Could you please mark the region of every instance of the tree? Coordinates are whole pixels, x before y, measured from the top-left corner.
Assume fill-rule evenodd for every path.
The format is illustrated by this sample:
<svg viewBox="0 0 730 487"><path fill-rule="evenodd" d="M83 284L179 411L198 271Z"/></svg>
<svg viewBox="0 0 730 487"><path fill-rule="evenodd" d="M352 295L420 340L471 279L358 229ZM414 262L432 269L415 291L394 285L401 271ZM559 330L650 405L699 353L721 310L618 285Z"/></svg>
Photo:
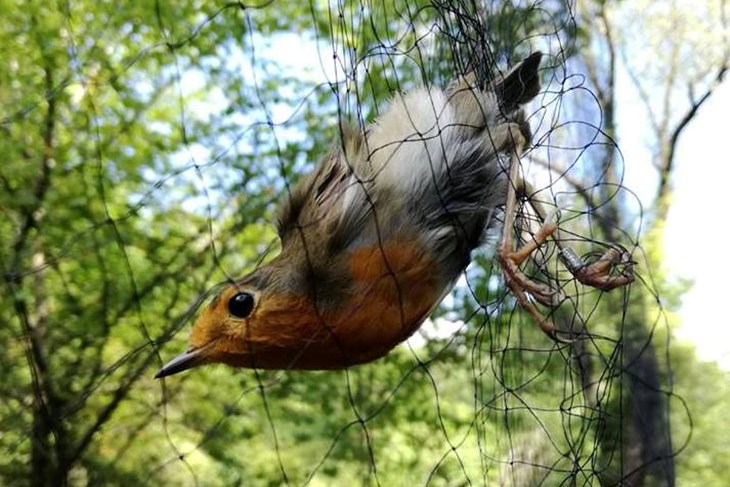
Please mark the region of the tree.
<svg viewBox="0 0 730 487"><path fill-rule="evenodd" d="M584 3L579 12L585 23L583 33L584 47L576 53L576 61L584 68L602 110L601 128L608 138L617 140L621 133L621 109L617 93L617 78L625 72L640 96L649 122L652 150L651 161L643 161L656 169L658 183L653 202L644 202L644 207L656 209L650 214L647 248L661 247L663 225L671 203L671 179L677 146L683 132L725 76L730 60L726 37L727 15L725 2L674 2L670 4L605 2ZM632 295L628 305L627 320L622 326L625 333L621 383L626 393L625 397L614 404L614 412L623 411L624 419L618 432L624 456L614 457L613 462L621 462L614 475L631 485L675 485L674 451L670 429L667 385L662 385L670 364L660 364L655 350L660 344L656 337L655 289L648 288ZM602 238L611 239L615 228L629 228L633 214L616 200L601 209L598 220ZM608 192L618 182L617 163L619 155L614 144L609 143L596 156L596 167L606 178ZM654 251L647 255L649 267L659 267L658 253ZM660 274L655 274L653 284L661 289ZM608 442L615 442L615 435L608 435ZM608 202L604 192L597 196ZM641 161L626 161L637 165Z"/></svg>

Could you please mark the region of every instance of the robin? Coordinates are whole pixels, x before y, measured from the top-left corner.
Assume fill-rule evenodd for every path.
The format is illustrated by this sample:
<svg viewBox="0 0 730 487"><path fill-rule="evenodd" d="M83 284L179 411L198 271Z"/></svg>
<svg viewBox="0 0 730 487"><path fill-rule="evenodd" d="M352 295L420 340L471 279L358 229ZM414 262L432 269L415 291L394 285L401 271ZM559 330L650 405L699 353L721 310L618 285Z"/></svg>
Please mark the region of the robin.
<svg viewBox="0 0 730 487"><path fill-rule="evenodd" d="M495 216L504 207L505 220L515 212L516 195L527 187L518 181L518 157L532 137L522 106L538 94L541 53L535 53L489 84L480 86L473 75L462 77L446 88L424 87L394 98L377 120L361 132L342 126L341 141L310 174L300 180L282 206L278 223L281 253L240 280L227 285L215 295L194 324L187 351L171 360L155 375L160 378L211 362L258 369L340 369L378 359L412 335L451 289L470 261L470 252L482 243L486 231L500 224ZM555 292L526 278L518 266L558 228L541 206L537 211L546 221L532 242L513 252L510 225L506 220L498 256L508 286L548 335L555 337L554 326L537 311L528 294L544 305L552 301ZM585 282L607 289L630 282L632 275L611 276L611 269L621 258L620 253L608 254L589 266L560 245L566 266ZM505 155L509 155L509 167L504 167Z"/></svg>

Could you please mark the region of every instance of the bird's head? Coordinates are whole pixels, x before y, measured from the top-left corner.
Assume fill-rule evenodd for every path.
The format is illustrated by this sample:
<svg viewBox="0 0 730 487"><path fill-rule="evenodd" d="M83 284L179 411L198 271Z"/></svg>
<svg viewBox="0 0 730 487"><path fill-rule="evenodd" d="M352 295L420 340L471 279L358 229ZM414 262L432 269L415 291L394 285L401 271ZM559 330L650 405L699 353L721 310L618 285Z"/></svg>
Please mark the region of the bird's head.
<svg viewBox="0 0 730 487"><path fill-rule="evenodd" d="M171 360L158 371L156 378L164 377L206 364L221 363L240 367L273 368L289 368L309 350L302 350L302 344L323 335L322 319L317 314L307 293L298 293L294 285L285 286L277 276L279 267L275 264L265 266L239 281L227 284L211 299L194 324L190 336L188 349Z"/></svg>

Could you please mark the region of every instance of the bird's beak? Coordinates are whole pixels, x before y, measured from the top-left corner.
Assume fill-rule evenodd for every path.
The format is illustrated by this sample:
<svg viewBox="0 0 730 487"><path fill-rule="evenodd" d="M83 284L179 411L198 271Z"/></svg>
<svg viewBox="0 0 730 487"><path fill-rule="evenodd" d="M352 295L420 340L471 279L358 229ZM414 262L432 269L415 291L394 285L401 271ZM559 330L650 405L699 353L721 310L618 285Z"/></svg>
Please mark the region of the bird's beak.
<svg viewBox="0 0 730 487"><path fill-rule="evenodd" d="M198 347L191 347L185 352L177 356L171 360L160 369L155 376L155 379L157 379L175 374L203 364L206 357L205 353L208 347L196 348Z"/></svg>

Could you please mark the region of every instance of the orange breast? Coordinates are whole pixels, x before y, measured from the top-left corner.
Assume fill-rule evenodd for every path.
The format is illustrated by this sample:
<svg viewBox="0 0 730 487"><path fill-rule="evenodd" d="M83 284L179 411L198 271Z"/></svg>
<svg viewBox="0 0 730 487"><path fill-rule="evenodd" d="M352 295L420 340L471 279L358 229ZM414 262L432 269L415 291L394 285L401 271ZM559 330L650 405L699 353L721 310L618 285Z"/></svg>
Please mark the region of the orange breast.
<svg viewBox="0 0 730 487"><path fill-rule="evenodd" d="M385 354L396 345L413 334L442 295L444 286L434 262L424 251L418 241L410 241L363 247L354 251L350 258L350 272L356 291L344 307L339 309L332 318L335 325L337 335L346 349L361 362L371 360Z"/></svg>

